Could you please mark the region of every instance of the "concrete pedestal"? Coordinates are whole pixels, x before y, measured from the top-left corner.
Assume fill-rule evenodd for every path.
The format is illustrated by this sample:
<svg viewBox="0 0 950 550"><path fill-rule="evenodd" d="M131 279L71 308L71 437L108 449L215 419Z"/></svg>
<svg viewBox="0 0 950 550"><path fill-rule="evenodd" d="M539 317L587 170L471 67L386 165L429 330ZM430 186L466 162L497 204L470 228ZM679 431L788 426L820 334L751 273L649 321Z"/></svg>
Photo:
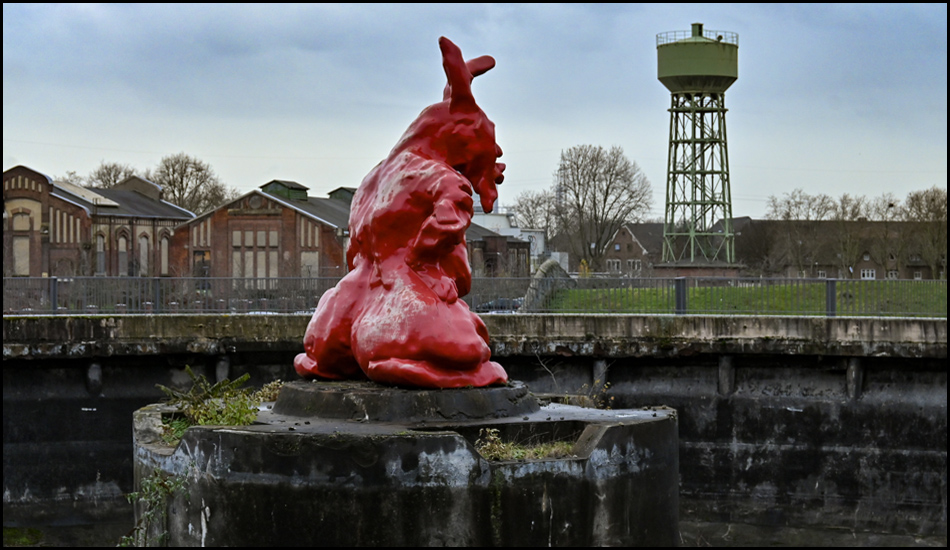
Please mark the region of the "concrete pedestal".
<svg viewBox="0 0 950 550"><path fill-rule="evenodd" d="M404 390L363 383L313 383L300 381L286 384L273 410L262 410L255 425L243 427L197 427L189 429L176 449L162 444L157 435L166 406L150 406L135 412L135 485L157 470L184 483L164 504L164 517L153 522L149 536L175 546L382 546L675 545L678 540L678 445L676 413L671 410L599 410L560 405L539 406L523 385L495 388L444 390ZM491 461L481 457L474 445L484 427L497 429L502 440L531 445L553 441L573 441L572 457L558 459ZM145 512L137 505L137 518Z"/></svg>

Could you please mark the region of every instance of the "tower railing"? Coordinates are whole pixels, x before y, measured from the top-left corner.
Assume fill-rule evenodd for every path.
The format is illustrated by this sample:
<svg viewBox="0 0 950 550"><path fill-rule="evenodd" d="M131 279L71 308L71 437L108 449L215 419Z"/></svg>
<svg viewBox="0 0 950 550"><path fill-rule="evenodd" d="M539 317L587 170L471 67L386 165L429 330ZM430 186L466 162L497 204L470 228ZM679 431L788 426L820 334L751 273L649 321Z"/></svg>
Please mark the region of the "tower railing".
<svg viewBox="0 0 950 550"><path fill-rule="evenodd" d="M692 32L688 30L670 31L656 34L657 46L668 44L692 37ZM738 33L729 31L704 30L702 35L706 38L738 46Z"/></svg>

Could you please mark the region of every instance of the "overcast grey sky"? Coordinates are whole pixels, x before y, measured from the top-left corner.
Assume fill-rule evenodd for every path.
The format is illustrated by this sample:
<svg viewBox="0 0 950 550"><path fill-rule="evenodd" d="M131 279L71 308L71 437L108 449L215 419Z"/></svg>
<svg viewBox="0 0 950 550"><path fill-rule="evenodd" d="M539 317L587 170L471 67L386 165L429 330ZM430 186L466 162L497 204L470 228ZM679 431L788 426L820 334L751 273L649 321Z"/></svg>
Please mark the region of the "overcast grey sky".
<svg viewBox="0 0 950 550"><path fill-rule="evenodd" d="M339 186L355 186L383 158L422 108L441 99L444 77L437 40L443 34L458 44L467 58L488 53L497 59L497 67L474 82L474 95L495 125L509 170L500 191L500 205L511 205L520 191L549 187L561 150L580 144L618 145L645 170L655 192L654 216L662 215L667 151L669 94L656 78L655 34L703 22L707 29L733 31L739 34L739 78L726 95L734 215L763 216L767 197L800 187L810 193L878 195L888 190L902 198L908 191L947 185L947 5L716 5L712 4L610 5L18 5L3 4L3 169L23 164L54 177L73 170L86 175L103 160L153 168L162 156L183 151L210 163L226 183L246 192L273 179L295 179L319 196Z"/></svg>

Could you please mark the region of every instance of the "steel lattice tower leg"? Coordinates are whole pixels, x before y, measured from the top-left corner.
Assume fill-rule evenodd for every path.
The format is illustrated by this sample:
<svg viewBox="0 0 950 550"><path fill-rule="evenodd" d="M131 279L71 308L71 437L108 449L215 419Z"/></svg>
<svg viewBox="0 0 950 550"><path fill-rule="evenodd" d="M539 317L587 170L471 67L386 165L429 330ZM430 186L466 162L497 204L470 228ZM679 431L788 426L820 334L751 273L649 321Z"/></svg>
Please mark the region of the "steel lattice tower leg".
<svg viewBox="0 0 950 550"><path fill-rule="evenodd" d="M734 263L734 241L726 133L724 93L673 93L671 109L663 253L663 262L719 262Z"/></svg>

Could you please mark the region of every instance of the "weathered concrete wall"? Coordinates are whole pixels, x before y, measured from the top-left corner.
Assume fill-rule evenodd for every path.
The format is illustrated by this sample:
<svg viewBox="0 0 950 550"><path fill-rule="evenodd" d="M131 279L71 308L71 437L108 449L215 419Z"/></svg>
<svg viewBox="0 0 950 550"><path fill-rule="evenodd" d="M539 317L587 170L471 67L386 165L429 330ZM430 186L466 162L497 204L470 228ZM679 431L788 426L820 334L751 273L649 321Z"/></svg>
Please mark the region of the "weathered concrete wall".
<svg viewBox="0 0 950 550"><path fill-rule="evenodd" d="M704 353L823 355L870 357L874 356L947 358L947 319L889 318L613 315L530 315L485 315L496 357L572 353L595 357L671 357ZM247 351L299 351L309 317L296 315L132 315L124 316L59 316L3 317L3 360L182 354L220 354Z"/></svg>
<svg viewBox="0 0 950 550"><path fill-rule="evenodd" d="M744 521L764 525L810 525L946 536L947 319L624 316L486 315L494 352L515 379L523 380L537 393L585 395L619 409L664 404L679 410L682 517L711 521ZM211 378L251 373L253 384L294 376L290 366L309 318L303 316L261 316L4 317L4 523L28 522L53 509L58 520L91 521L129 508L120 495L131 490L131 411L161 397L154 384L183 385L189 380L182 370L186 363Z"/></svg>
<svg viewBox="0 0 950 550"><path fill-rule="evenodd" d="M135 412L135 470L139 482L158 470L184 486L166 506L168 523L155 525L148 537L153 541L166 531L168 546L672 546L678 542L678 449L675 411L608 411L554 404L540 407L524 386L441 391L382 389L369 383L330 383L319 388L301 381L285 386L274 408L259 415L259 424L249 427L207 427L189 430L178 447L165 446L158 435L165 406L156 405ZM493 428L502 440L533 444L557 441L574 443L569 456L529 461L489 461L474 448L484 428ZM354 402L364 411L357 421L340 422L352 415ZM510 415L482 405L489 402L504 403ZM395 400L401 413L391 417L386 407Z"/></svg>

